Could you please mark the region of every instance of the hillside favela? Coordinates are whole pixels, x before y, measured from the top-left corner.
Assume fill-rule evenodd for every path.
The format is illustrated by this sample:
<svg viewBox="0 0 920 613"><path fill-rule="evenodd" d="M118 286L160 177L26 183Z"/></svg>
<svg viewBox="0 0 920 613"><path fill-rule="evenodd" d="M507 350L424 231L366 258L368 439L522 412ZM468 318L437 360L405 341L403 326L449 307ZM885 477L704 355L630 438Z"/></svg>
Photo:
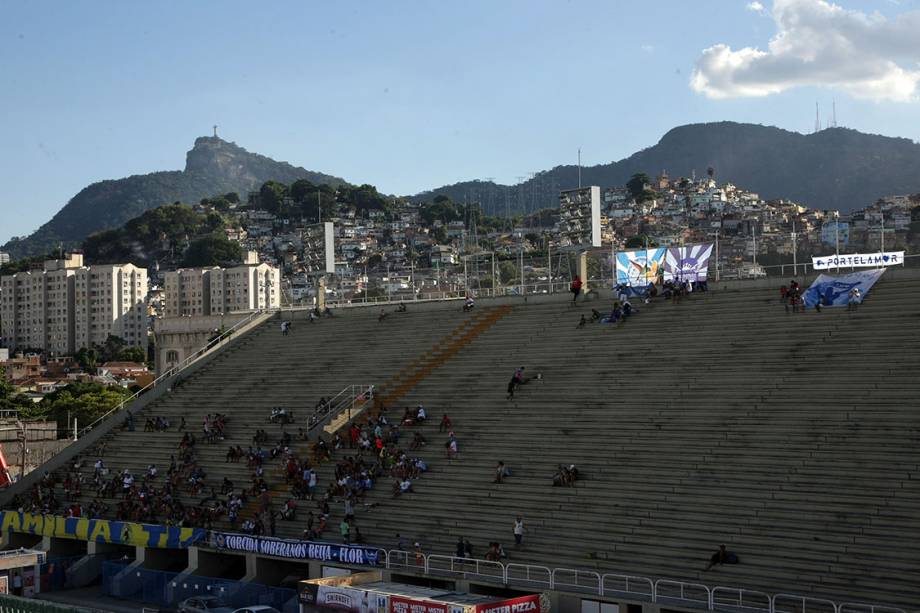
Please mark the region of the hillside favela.
<svg viewBox="0 0 920 613"><path fill-rule="evenodd" d="M558 1L225 4L206 0L190 4L0 5L0 80L8 84L0 108L0 389L0 609L24 613L865 613L920 613L920 47L920 4L833 0L611 3L594 0Z"/></svg>

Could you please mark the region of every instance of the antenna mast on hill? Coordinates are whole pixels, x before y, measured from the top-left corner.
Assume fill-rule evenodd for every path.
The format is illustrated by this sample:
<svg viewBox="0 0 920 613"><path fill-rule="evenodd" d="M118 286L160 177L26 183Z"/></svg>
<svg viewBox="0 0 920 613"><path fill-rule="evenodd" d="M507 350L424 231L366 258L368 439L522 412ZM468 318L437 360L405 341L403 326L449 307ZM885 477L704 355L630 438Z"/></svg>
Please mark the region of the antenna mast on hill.
<svg viewBox="0 0 920 613"><path fill-rule="evenodd" d="M837 126L836 113L836 107L835 100L833 100L832 103L832 124L831 122L832 127L836 128Z"/></svg>
<svg viewBox="0 0 920 613"><path fill-rule="evenodd" d="M814 129L814 133L818 133L821 129L820 125L819 106L817 100L816 102L816 111Z"/></svg>
<svg viewBox="0 0 920 613"><path fill-rule="evenodd" d="M217 128L218 130L218 125L214 124L216 125L213 125L213 134L214 138L217 138L218 136Z"/></svg>

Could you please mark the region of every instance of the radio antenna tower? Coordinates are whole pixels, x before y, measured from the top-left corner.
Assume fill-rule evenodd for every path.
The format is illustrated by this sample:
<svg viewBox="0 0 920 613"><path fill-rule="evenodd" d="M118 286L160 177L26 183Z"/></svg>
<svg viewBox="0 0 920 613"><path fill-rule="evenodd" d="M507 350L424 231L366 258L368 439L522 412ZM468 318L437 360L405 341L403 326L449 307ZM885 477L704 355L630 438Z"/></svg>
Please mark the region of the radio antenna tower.
<svg viewBox="0 0 920 613"><path fill-rule="evenodd" d="M821 130L820 123L819 108L817 100L816 102L816 113L815 118L814 133L816 133L820 131Z"/></svg>
<svg viewBox="0 0 920 613"><path fill-rule="evenodd" d="M836 107L835 100L833 100L832 103L832 124L831 122L832 127L836 128L837 127L836 112Z"/></svg>

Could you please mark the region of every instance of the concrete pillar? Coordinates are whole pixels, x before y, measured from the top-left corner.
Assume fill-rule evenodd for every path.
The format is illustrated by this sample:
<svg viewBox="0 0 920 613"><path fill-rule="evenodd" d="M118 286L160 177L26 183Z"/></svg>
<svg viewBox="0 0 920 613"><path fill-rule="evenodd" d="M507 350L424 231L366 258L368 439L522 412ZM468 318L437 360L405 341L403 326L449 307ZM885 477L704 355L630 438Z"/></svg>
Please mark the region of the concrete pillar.
<svg viewBox="0 0 920 613"><path fill-rule="evenodd" d="M245 556L246 562L246 573L242 580L244 582L252 582L258 575L258 562L256 554L247 553Z"/></svg>
<svg viewBox="0 0 920 613"><path fill-rule="evenodd" d="M587 252L581 252L578 256L578 274L582 281L582 294L586 296L589 291L588 275Z"/></svg>

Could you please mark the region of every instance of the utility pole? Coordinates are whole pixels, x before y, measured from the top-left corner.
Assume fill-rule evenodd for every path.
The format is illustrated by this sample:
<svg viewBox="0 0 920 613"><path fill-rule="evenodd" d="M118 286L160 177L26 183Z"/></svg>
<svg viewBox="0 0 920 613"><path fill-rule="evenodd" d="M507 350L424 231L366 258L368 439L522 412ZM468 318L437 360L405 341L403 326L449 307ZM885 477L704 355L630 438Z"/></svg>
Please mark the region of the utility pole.
<svg viewBox="0 0 920 613"><path fill-rule="evenodd" d="M578 163L577 161L578 169L578 188L582 188L581 166L581 149L579 146L578 151Z"/></svg>
<svg viewBox="0 0 920 613"><path fill-rule="evenodd" d="M521 295L526 297L525 279L524 272L524 237L522 233L520 244L520 267L521 289Z"/></svg>
<svg viewBox="0 0 920 613"><path fill-rule="evenodd" d="M793 218L792 223L792 231L791 236L793 244L793 277L797 276L797 235L795 229L795 221Z"/></svg>
<svg viewBox="0 0 920 613"><path fill-rule="evenodd" d="M835 240L836 272L839 273L839 210L834 212L835 226L834 224L835 234Z"/></svg>
<svg viewBox="0 0 920 613"><path fill-rule="evenodd" d="M756 258L757 254L756 231L756 226L757 220L756 216L753 220L752 228L753 248L753 263L756 269L757 262Z"/></svg>

